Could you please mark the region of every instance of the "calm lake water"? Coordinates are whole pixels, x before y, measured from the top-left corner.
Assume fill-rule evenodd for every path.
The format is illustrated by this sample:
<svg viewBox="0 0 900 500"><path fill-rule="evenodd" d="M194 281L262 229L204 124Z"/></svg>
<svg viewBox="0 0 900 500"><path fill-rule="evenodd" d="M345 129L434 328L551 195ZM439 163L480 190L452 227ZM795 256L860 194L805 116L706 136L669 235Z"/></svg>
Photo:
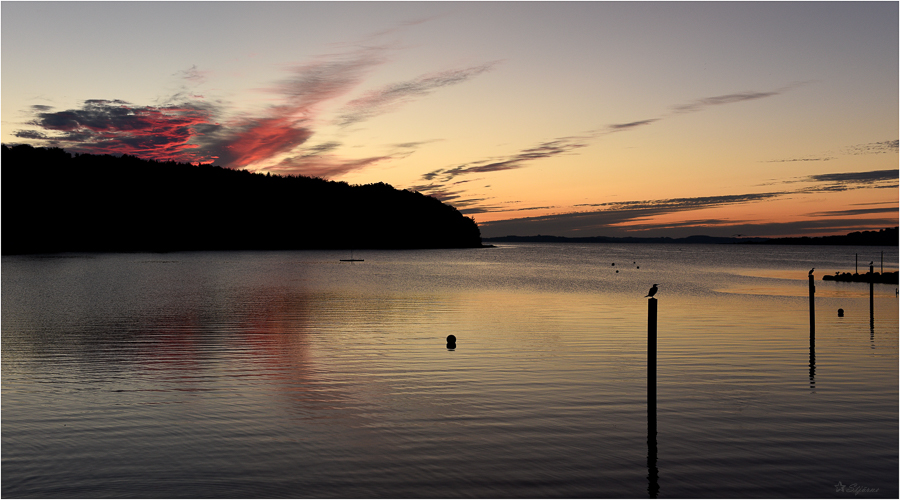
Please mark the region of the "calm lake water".
<svg viewBox="0 0 900 500"><path fill-rule="evenodd" d="M898 302L895 285L875 285L871 305L868 284L817 281L815 344L810 342L807 270L816 266L816 276L854 270L855 253L863 264L897 270L897 247L513 244L490 249L354 252L364 262L346 263L349 252L211 252L156 254L89 254L2 257L2 496L7 497L343 497L749 497L898 498ZM647 289L659 282L657 436L648 436L647 373ZM449 351L445 338L456 335L457 347Z"/></svg>

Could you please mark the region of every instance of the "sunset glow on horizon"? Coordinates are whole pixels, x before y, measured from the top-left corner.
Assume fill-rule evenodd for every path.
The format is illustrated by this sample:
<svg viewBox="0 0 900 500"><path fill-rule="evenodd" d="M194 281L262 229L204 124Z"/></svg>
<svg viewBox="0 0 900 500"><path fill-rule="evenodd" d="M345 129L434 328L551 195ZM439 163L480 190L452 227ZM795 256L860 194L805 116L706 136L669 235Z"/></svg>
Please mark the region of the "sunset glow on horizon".
<svg viewBox="0 0 900 500"><path fill-rule="evenodd" d="M694 235L763 237L828 235L898 226L898 57L898 3L890 2L705 3L600 2L312 2L4 2L2 9L2 143L60 147L72 153L125 154L286 175L307 175L359 184L383 182L437 197L477 220L485 237L512 235L679 237Z"/></svg>

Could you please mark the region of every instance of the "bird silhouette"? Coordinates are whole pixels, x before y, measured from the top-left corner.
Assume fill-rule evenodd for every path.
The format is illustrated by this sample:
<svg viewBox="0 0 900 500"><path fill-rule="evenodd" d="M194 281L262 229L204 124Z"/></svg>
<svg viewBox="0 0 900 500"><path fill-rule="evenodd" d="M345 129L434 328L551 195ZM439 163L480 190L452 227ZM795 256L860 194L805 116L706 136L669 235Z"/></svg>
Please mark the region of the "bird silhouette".
<svg viewBox="0 0 900 500"><path fill-rule="evenodd" d="M654 284L645 297L653 297L658 291L658 284Z"/></svg>
<svg viewBox="0 0 900 500"><path fill-rule="evenodd" d="M810 276L814 275L813 274L813 272L815 268L811 268L808 274Z"/></svg>

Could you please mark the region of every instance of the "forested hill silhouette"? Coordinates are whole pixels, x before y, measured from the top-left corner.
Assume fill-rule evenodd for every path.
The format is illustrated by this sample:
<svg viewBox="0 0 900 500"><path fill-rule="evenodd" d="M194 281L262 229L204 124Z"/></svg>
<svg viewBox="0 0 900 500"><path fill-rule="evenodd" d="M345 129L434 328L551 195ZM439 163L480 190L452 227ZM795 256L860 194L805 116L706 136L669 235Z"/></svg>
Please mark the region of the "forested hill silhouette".
<svg viewBox="0 0 900 500"><path fill-rule="evenodd" d="M212 166L153 161L130 156L70 154L60 148L36 148L26 145L2 146L2 253L105 252L258 249L467 248L483 246L478 225L451 206L417 192L398 190L386 184L355 185L302 176L264 175Z"/></svg>

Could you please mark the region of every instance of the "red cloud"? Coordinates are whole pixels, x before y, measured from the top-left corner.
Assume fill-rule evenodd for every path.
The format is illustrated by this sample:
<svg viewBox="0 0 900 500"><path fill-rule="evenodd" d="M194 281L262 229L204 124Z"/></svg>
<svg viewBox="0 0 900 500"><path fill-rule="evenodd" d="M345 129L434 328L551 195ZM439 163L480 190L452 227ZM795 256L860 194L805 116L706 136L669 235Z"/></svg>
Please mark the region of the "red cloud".
<svg viewBox="0 0 900 500"><path fill-rule="evenodd" d="M120 100L88 100L81 108L55 112L47 106L32 106L35 118L30 124L38 129L16 131L16 137L79 152L101 154L128 154L150 159L186 162L215 162L221 166L325 177L336 177L392 157L384 156L346 160L320 154L334 148L333 143L300 153L296 150L314 135L313 124L322 104L345 95L357 87L372 68L385 62L389 46L366 44L341 53L326 55L307 64L294 67L287 78L266 89L277 96L279 103L254 115L223 120L229 110L218 104L201 102L183 92L171 98L171 102L183 100L182 104L167 106L136 106ZM460 83L489 70L496 63L489 63L481 66L432 74L396 84L351 102L352 117L343 119L357 122L386 111L401 102L426 95L442 87ZM206 75L195 67L183 72L183 78L194 83L201 83Z"/></svg>
<svg viewBox="0 0 900 500"><path fill-rule="evenodd" d="M297 126L296 120L283 116L275 116L258 120L252 120L229 138L218 145L224 150L222 153L227 167L244 167L252 164L270 159L275 156L286 153L308 140L314 134L308 128Z"/></svg>
<svg viewBox="0 0 900 500"><path fill-rule="evenodd" d="M44 137L53 144L62 144L72 151L102 154L129 154L154 159L170 159L178 161L199 161L206 159L195 151L199 146L188 142L197 134L196 128L210 124L210 114L208 110L194 106L144 107L134 106L124 101L88 100L81 109L58 112L40 112L31 123L49 131L56 131L62 134ZM21 137L28 137L28 130L16 134Z"/></svg>

